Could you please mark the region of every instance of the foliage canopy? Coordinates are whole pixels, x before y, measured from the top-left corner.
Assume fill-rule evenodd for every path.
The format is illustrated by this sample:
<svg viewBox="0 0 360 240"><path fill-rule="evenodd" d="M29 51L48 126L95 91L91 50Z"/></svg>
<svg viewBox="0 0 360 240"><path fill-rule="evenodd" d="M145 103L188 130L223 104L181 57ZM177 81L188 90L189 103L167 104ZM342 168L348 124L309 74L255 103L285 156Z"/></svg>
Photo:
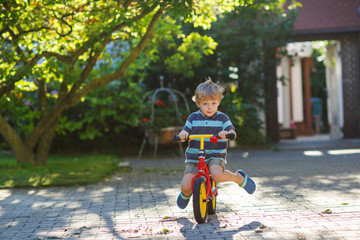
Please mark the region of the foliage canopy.
<svg viewBox="0 0 360 240"><path fill-rule="evenodd" d="M236 6L245 2L225 0L218 1L206 0L197 1L187 0L151 0L147 1L139 0L103 0L91 1L87 0L73 1L62 0L28 1L13 0L0 3L0 16L2 20L0 24L0 103L1 107L0 116L0 133L11 147L19 162L27 162L37 164L45 164L50 146L63 112L71 108L93 90L115 81L123 81L128 71L134 71L135 67L131 65L136 59L155 34L156 23L162 18L169 16L180 21L191 22L196 26L209 28L212 21L216 20L216 15L231 10ZM102 74L93 70L98 68L103 64L111 65L110 70ZM12 110L14 106L19 110L13 115ZM191 46L187 41L183 41L186 46ZM197 39L190 36L189 41ZM170 58L175 64L177 59ZM185 52L180 47L179 52Z"/></svg>

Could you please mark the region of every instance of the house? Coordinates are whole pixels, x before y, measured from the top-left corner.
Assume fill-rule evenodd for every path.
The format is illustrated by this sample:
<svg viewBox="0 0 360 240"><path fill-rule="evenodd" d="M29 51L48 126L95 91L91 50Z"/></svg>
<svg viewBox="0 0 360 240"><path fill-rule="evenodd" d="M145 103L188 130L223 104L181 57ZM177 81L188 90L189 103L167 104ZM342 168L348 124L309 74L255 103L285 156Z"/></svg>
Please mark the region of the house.
<svg viewBox="0 0 360 240"><path fill-rule="evenodd" d="M309 41L324 40L334 40L332 45L327 47L326 71L326 82L328 97L326 102L328 111L328 118L331 137L360 138L360 2L352 0L298 0L303 6L297 9L298 13L293 29L293 37L294 43L290 43L287 47L293 58L283 58L277 69L277 75L286 77L285 84L278 82L278 117L281 137L286 138L304 135L313 135L316 131L313 127L317 121L313 114L314 106L311 102L310 73L312 68L311 45Z"/></svg>

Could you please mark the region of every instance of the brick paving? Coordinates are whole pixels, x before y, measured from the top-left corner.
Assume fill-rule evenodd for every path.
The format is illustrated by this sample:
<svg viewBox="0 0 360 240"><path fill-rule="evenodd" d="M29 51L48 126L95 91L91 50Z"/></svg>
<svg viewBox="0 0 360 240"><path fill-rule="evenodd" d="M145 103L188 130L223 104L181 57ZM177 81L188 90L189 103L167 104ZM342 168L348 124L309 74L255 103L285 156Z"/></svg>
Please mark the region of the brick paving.
<svg viewBox="0 0 360 240"><path fill-rule="evenodd" d="M253 195L249 195L233 183L218 183L220 193L218 197L216 214L208 217L208 222L198 225L194 220L191 203L184 211L175 206L184 167L183 158L167 158L139 160L129 159L133 172L117 174L109 181L94 185L75 187L57 187L38 189L0 189L0 240L84 239L261 239L360 239L360 151L360 140L315 141L284 142L278 145L279 151L264 150L242 151L230 150L227 168L231 170L243 169L257 182L257 190ZM340 152L341 149L352 149L354 151Z"/></svg>

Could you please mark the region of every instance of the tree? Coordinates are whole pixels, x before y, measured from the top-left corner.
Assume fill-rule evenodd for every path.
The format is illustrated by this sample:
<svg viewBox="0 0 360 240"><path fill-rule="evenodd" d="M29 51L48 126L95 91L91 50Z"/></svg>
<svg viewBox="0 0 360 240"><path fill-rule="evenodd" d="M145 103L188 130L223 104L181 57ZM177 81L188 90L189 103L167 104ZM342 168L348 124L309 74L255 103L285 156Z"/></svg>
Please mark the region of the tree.
<svg viewBox="0 0 360 240"><path fill-rule="evenodd" d="M75 1L58 0L28 1L13 0L0 4L0 16L2 20L0 24L0 72L1 76L0 83L0 132L12 149L19 163L45 164L53 138L57 128L61 114L87 95L91 91L114 81L124 79L126 72L142 51L150 40L159 19L164 16L171 16L180 18L184 21L192 21L194 25L206 27L215 19L214 11L228 11L243 1L236 2L228 0L217 1L207 0L198 1L186 0L175 0L171 1L159 0L144 1L140 0L106 0L91 1L87 0ZM113 42L120 46L116 49L117 59L112 72L95 78L90 77L92 70L102 62L110 64L113 58L109 57L112 52L109 48ZM17 116L12 115L12 106L21 108Z"/></svg>
<svg viewBox="0 0 360 240"><path fill-rule="evenodd" d="M234 11L228 12L219 16L217 21L213 23L211 29L205 31L206 35L212 39L217 46L213 54L205 54L198 65L186 71L181 64L174 64L176 68L166 65L168 57L171 53L164 46L163 57L152 62L148 71L149 75L144 82L151 86L156 86L154 80L161 72L172 86L191 95L198 84L209 75L214 80L228 83L231 87L228 96L222 102L220 108L227 112L232 119L241 138L236 139L242 144L262 144L266 140L260 130L263 124L259 117L259 111L266 111L266 137L275 142L279 140L277 112L277 92L276 83L277 79L276 72L277 57L281 54L278 50L285 46L291 33L292 25L294 21L295 11L291 11L298 5L295 1L287 1L289 8L285 7L285 1L265 0L258 0L250 4L245 3L235 7ZM204 33L203 29L197 29L183 23L183 31Z"/></svg>

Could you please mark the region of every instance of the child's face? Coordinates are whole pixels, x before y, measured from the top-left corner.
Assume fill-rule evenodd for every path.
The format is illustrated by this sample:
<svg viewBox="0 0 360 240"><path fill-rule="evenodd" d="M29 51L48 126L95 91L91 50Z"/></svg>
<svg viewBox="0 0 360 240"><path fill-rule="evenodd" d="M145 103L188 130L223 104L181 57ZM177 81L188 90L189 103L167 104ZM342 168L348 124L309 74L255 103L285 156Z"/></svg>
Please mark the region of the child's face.
<svg viewBox="0 0 360 240"><path fill-rule="evenodd" d="M206 99L201 101L196 105L199 107L203 114L204 114L208 117L210 117L214 115L217 111L220 103L220 100L208 99Z"/></svg>

